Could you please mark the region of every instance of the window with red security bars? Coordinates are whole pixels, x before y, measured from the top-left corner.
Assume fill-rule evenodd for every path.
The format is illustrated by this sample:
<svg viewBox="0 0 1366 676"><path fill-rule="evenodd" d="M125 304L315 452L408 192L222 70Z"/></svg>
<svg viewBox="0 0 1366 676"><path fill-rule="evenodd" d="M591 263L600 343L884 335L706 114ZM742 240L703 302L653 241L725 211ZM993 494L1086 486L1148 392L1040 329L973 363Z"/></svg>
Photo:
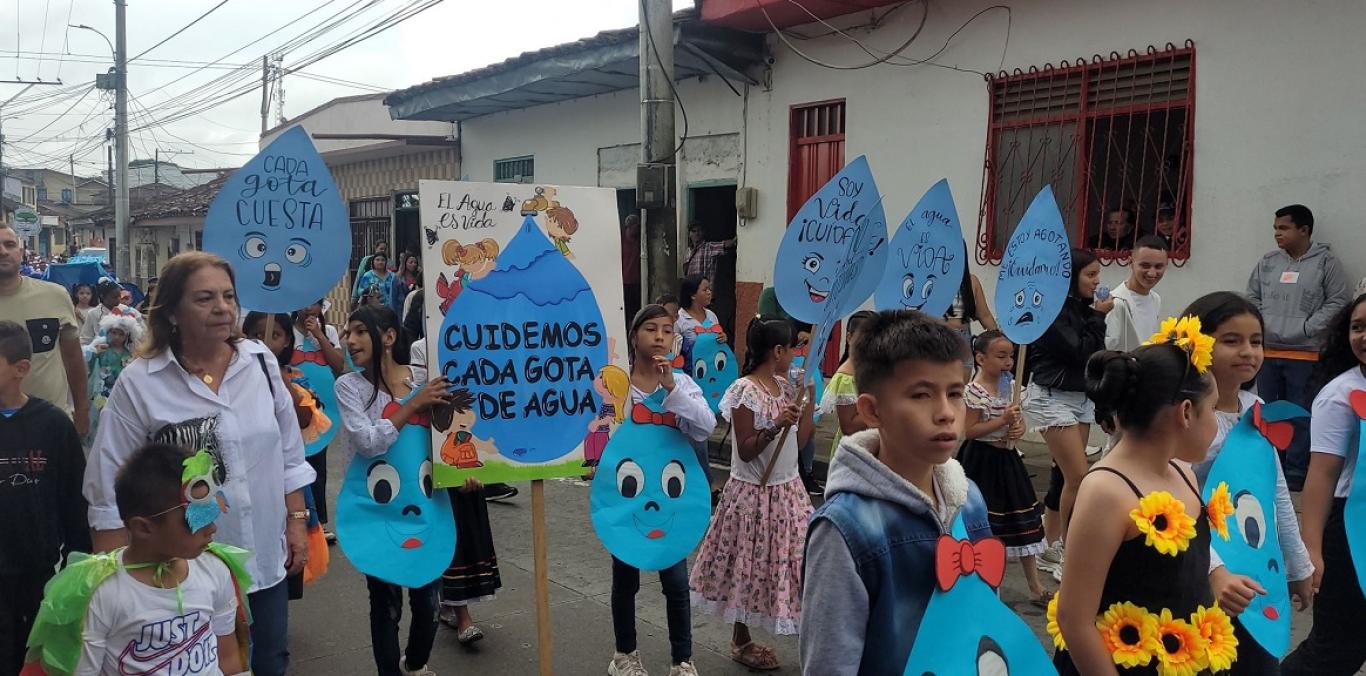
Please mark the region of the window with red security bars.
<svg viewBox="0 0 1366 676"><path fill-rule="evenodd" d="M1195 66L1195 47L1189 40L1181 48L1172 45L1087 60L988 76L990 99L990 121L984 172L984 191L978 226L976 256L980 263L999 263L1006 242L1037 192L1051 183L1073 245L1093 251L1105 262L1127 261L1136 239L1154 233L1167 239L1177 265L1189 258L1191 239L1190 204L1192 178Z"/></svg>
<svg viewBox="0 0 1366 676"><path fill-rule="evenodd" d="M789 223L804 203L844 166L845 122L845 103L842 99L792 106L790 115L789 182L787 200ZM828 349L820 368L826 376L832 375L839 365L839 349ZM839 347L841 339L840 325L835 325L828 344Z"/></svg>

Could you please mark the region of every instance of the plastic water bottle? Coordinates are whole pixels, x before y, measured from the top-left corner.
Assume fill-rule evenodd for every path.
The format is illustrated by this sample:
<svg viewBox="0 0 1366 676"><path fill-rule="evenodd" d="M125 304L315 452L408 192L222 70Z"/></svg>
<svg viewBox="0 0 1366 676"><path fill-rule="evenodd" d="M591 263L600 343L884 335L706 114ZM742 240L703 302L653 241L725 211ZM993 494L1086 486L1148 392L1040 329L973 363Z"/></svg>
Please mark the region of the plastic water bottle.
<svg viewBox="0 0 1366 676"><path fill-rule="evenodd" d="M997 398L1003 401L1011 402L1013 394L1013 383L1014 379L1013 374L1007 371L1003 371L1000 376L998 383L998 391Z"/></svg>
<svg viewBox="0 0 1366 676"><path fill-rule="evenodd" d="M1102 285L1097 288L1095 295L1095 301L1104 301L1110 298L1111 294L1110 288Z"/></svg>

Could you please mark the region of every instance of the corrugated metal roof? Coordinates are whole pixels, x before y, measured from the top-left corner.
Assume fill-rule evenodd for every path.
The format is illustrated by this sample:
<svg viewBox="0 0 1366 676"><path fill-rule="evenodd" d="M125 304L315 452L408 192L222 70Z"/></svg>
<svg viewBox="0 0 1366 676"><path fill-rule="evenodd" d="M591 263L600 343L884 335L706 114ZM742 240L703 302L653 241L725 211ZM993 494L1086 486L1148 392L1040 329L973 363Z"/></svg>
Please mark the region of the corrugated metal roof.
<svg viewBox="0 0 1366 676"><path fill-rule="evenodd" d="M206 216L210 204L228 179L227 175L216 178L208 183L167 196L151 197L145 200L130 203L130 223L135 224L140 221L155 219L188 216ZM96 224L113 222L113 207L106 207L91 213L87 217Z"/></svg>
<svg viewBox="0 0 1366 676"><path fill-rule="evenodd" d="M489 66L451 76L447 76L389 94L384 100L393 119L452 121L637 87L639 74L639 34L637 26L602 32L587 38L526 53ZM749 74L763 62L763 36L701 24L694 9L674 13L675 79L712 75L754 84L756 80Z"/></svg>

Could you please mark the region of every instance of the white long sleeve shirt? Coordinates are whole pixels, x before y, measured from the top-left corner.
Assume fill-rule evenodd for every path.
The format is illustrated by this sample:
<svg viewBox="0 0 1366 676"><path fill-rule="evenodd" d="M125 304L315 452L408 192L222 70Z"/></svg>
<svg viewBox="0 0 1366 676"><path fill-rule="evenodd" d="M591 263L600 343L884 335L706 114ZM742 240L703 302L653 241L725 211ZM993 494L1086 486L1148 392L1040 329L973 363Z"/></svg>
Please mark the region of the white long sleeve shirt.
<svg viewBox="0 0 1366 676"><path fill-rule="evenodd" d="M114 482L118 471L135 450L153 440L164 427L201 419L216 419L216 439L219 458L228 476L222 490L230 509L217 520L216 540L249 550L253 554L246 565L253 581L251 592L272 587L284 580L287 548L285 541L286 511L284 495L311 485L317 475L304 459L304 445L290 395L286 392L275 357L261 343L242 339L216 394L198 378L186 373L168 349L158 356L134 360L121 374L103 410L98 431L86 469L83 492L88 501L90 526L98 531L123 528L115 501Z"/></svg>

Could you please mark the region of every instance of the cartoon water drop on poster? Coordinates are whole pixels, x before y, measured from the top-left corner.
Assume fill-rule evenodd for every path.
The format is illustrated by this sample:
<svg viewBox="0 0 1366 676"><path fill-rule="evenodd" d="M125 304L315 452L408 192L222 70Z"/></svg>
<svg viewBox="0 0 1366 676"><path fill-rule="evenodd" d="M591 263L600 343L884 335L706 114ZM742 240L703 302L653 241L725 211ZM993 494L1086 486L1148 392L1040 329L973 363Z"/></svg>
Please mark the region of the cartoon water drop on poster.
<svg viewBox="0 0 1366 676"><path fill-rule="evenodd" d="M707 477L688 438L679 430L676 418L663 409L664 391L660 390L647 399L632 406L623 425L612 437L603 453L590 492L591 518L594 529L606 549L624 563L646 571L663 570L686 558L705 535L711 514L710 489Z"/></svg>
<svg viewBox="0 0 1366 676"><path fill-rule="evenodd" d="M243 308L263 312L292 312L324 298L348 267L351 250L351 224L334 180L303 127L294 127L281 134L257 155L230 176L212 202L205 220L203 248L226 259L233 266L239 303Z"/></svg>
<svg viewBox="0 0 1366 676"><path fill-rule="evenodd" d="M891 239L888 264L874 294L875 307L880 310L908 309L921 311L935 317L942 316L950 307L966 272L966 259L959 220L947 179L941 179L924 194L898 227Z"/></svg>
<svg viewBox="0 0 1366 676"><path fill-rule="evenodd" d="M1043 334L1058 315L1067 296L1072 272L1070 243L1051 186L1045 186L1035 197L1017 225L1006 246L995 291L993 306L1000 330L1016 345L1031 344Z"/></svg>

